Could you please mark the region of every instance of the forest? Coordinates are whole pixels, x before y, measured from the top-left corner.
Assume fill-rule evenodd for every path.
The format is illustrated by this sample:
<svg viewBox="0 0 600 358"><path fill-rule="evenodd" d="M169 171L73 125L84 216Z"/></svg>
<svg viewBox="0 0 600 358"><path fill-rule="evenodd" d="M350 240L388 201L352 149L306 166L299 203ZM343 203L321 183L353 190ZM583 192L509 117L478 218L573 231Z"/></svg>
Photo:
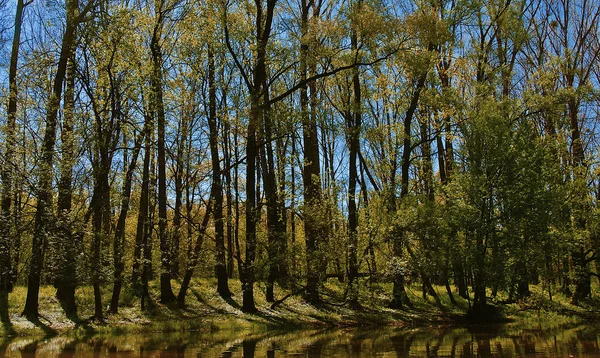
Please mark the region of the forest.
<svg viewBox="0 0 600 358"><path fill-rule="evenodd" d="M335 280L343 289L343 304L360 310L360 294L378 284L387 289L388 307L401 310L413 305L405 287L417 284L424 297L446 295L452 304L460 297L483 311L502 294L511 303L529 297L534 286L550 301L555 294L565 294L574 306L596 300L600 263L600 131L600 6L592 0L55 0L1 0L0 5L0 320L9 322L8 298L15 287L28 287L22 315L33 320L40 315L40 287L51 286L66 313L77 313L76 291L90 286L96 321L118 312L124 292L134 295L142 309L152 302L183 307L197 277L215 277L213 289L224 299L238 301L244 313L256 312L256 286L264 287L266 300L275 305L293 294L314 305L324 301L323 284ZM230 284L240 282L242 295L233 297Z"/></svg>

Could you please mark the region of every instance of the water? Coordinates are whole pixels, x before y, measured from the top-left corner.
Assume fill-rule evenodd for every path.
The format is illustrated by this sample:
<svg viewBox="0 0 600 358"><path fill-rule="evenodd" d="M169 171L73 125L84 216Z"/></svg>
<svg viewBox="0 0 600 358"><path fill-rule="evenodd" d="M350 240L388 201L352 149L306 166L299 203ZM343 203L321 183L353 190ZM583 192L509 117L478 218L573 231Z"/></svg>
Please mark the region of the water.
<svg viewBox="0 0 600 358"><path fill-rule="evenodd" d="M411 329L391 327L288 331L247 332L225 331L210 333L193 332L162 334L95 336L76 338L60 336L43 339L20 337L0 340L0 356L15 357L235 357L451 357L600 357L600 327L583 326L552 331L548 330L527 330L498 326L483 327L454 327Z"/></svg>

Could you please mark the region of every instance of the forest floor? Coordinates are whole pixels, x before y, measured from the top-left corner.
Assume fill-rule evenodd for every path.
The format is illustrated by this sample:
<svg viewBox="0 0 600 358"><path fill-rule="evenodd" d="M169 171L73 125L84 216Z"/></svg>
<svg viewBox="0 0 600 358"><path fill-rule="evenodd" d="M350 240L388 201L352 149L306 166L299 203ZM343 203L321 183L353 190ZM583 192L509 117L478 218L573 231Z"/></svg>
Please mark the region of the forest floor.
<svg viewBox="0 0 600 358"><path fill-rule="evenodd" d="M390 299L391 284L375 284L371 287L361 286L360 309L352 309L342 303L344 286L335 280L328 280L323 293L324 303L317 306L309 305L299 296L291 296L273 310L264 298L265 286L261 282L255 285L256 304L259 311L255 314L244 314L241 310L241 287L238 280L230 280L230 288L235 296L228 302L219 297L215 290L216 282L212 279L199 279L194 281L186 299L186 308L158 304L158 281L152 282L151 288L153 304L147 310L141 311L139 299L124 289L118 314L108 315L103 323L88 319L93 315L93 293L91 287L80 287L76 294L78 313L76 317L67 317L54 295L55 291L52 286L43 286L40 290L40 319L34 323L21 316L26 295L26 287L16 287L9 297L9 308L11 323L0 326L0 336L50 336L60 334L85 335L180 331L196 331L293 329L323 327L376 326L390 325L408 327L449 326L470 324L464 317L470 303L456 294L457 305L452 305L443 287L435 287L440 299L439 305L430 295L424 300L419 285L408 285L407 290L414 307L401 310L393 310L386 307ZM547 292L542 292L540 287L532 286L532 297L518 303L506 304L500 303L507 297L499 297L494 303L501 307L504 323L528 329L548 329L587 323L600 322L600 300L592 300L580 306L571 305L567 296L556 293L550 302ZM106 302L110 297L110 286L106 286L102 296ZM275 289L276 298L284 297L289 292ZM174 281L174 289L178 290L178 284ZM594 297L598 297L600 292L594 292Z"/></svg>

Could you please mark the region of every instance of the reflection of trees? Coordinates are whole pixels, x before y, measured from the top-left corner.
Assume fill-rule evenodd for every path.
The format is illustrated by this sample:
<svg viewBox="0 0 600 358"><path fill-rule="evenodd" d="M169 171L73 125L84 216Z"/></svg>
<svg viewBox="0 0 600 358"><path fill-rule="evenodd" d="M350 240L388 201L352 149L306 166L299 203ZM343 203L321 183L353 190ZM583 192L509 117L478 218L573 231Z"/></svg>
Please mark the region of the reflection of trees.
<svg viewBox="0 0 600 358"><path fill-rule="evenodd" d="M473 351L473 341L471 340L464 343L463 342L462 354L461 352L461 357L472 357L474 356Z"/></svg>
<svg viewBox="0 0 600 358"><path fill-rule="evenodd" d="M410 349L416 335L414 334L401 334L399 335L391 336L390 338L393 348L396 353L398 357L410 357Z"/></svg>
<svg viewBox="0 0 600 358"><path fill-rule="evenodd" d="M175 334L132 335L122 336L88 336L84 338L69 339L59 336L51 339L45 338L38 340L18 337L0 340L0 356L15 354L23 356L45 355L52 351L52 356L69 357L74 355L103 356L129 351L135 355L147 355L165 357L181 357L196 353L214 356L230 357L234 354L245 357L265 356L270 357L280 356L278 352L293 352L308 357L320 357L330 354L354 357L390 352L398 357L408 357L418 355L431 357L444 356L455 357L492 356L492 350L494 356L519 356L543 353L566 355L570 354L599 355L598 329L585 329L575 328L563 331L557 336L538 335L528 331L498 331L448 328L439 330L400 331L387 328L378 330L358 329L347 331L333 330L278 332L269 331L259 334L250 335L246 332L231 332L225 331L209 334L182 332Z"/></svg>
<svg viewBox="0 0 600 358"><path fill-rule="evenodd" d="M512 339L515 351L518 354L536 354L536 346L535 341L532 336L526 334L522 334L514 337Z"/></svg>
<svg viewBox="0 0 600 358"><path fill-rule="evenodd" d="M308 345L305 350L306 353L308 357L319 357L322 355L323 349L331 340L331 338L327 337L323 337L325 338L320 338L315 340Z"/></svg>
<svg viewBox="0 0 600 358"><path fill-rule="evenodd" d="M72 357L75 355L77 344L77 340L73 339L64 344L59 355L60 358L63 358Z"/></svg>
<svg viewBox="0 0 600 358"><path fill-rule="evenodd" d="M583 329L577 332L577 339L581 344L581 353L586 354L600 354L600 348L598 344L598 339L599 334L597 330L589 329Z"/></svg>
<svg viewBox="0 0 600 358"><path fill-rule="evenodd" d="M490 337L488 336L479 336L481 337L476 337L477 341L477 356L482 357L487 357L491 356L491 352Z"/></svg>
<svg viewBox="0 0 600 358"><path fill-rule="evenodd" d="M450 333L451 333L452 329L448 328L446 328L438 333L437 338L435 344L431 347L429 347L429 342L427 342L427 356L430 357L437 357L440 347L442 346L444 337Z"/></svg>
<svg viewBox="0 0 600 358"><path fill-rule="evenodd" d="M259 340L255 339L247 339L242 342L243 357L246 358L254 358L255 354L256 347Z"/></svg>
<svg viewBox="0 0 600 358"><path fill-rule="evenodd" d="M364 341L361 336L355 336L357 335L353 336L349 344L346 345L346 355L352 357L358 357L362 351L363 345L363 341Z"/></svg>
<svg viewBox="0 0 600 358"><path fill-rule="evenodd" d="M459 341L459 336L454 336L451 349L451 357L455 357L456 355L456 348Z"/></svg>

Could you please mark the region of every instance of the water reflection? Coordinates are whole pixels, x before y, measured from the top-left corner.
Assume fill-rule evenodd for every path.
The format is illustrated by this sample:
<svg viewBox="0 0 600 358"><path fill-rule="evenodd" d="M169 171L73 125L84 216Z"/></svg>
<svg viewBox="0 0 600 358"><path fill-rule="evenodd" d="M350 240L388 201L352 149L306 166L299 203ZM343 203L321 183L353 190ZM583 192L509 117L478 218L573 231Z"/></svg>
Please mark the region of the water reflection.
<svg viewBox="0 0 600 358"><path fill-rule="evenodd" d="M487 327L437 328L409 330L399 328L365 329L283 331L271 331L258 334L253 332L235 332L159 334L108 336L92 336L77 338L60 336L42 339L24 337L0 339L0 356L13 357L211 357L242 357L246 358L263 357L371 357L375 356L394 357L528 357L539 356L562 357L600 357L600 328L586 327L576 327L557 331L523 330L502 326Z"/></svg>

